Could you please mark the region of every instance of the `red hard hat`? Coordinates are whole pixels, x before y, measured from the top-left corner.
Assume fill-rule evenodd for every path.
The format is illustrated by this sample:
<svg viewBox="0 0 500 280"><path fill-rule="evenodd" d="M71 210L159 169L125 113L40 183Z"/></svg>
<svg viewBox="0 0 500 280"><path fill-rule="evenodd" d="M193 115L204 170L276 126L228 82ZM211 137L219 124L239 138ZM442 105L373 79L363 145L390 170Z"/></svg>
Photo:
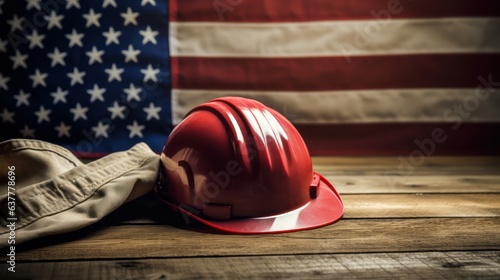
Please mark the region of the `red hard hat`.
<svg viewBox="0 0 500 280"><path fill-rule="evenodd" d="M277 112L254 100L236 97L223 97L200 105L191 110L172 132L161 154L162 167L160 175L160 183L156 189L160 199L176 210L214 228L233 233L264 233L293 231L318 227L333 223L343 215L344 208L341 198L333 186L320 174L313 172L311 159L305 143L296 129L287 119Z"/></svg>

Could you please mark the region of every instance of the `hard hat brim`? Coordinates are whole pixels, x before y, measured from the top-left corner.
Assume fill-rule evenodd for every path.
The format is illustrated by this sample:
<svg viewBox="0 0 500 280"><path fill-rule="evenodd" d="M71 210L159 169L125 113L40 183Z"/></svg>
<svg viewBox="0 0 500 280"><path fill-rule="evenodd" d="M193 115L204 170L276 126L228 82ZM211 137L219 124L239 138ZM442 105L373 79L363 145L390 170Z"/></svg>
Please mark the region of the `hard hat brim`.
<svg viewBox="0 0 500 280"><path fill-rule="evenodd" d="M225 221L207 219L197 216L182 208L178 208L183 214L213 228L226 232L238 234L254 234L290 232L321 227L333 223L341 218L344 212L344 206L340 196L331 183L325 178L319 174L315 173L320 177L319 191L317 197L301 207L292 211L274 216L251 218L244 218Z"/></svg>

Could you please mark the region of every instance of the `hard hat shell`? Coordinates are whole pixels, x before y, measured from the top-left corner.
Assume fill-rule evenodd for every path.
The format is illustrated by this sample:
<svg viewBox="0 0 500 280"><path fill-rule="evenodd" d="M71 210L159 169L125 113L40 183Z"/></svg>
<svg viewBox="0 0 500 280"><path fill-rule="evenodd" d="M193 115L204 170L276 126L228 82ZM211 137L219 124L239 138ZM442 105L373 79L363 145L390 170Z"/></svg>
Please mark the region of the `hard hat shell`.
<svg viewBox="0 0 500 280"><path fill-rule="evenodd" d="M333 186L322 176L313 172L311 159L304 141L293 125L281 114L257 101L238 97L224 97L207 102L192 109L170 134L161 154L162 166L159 185L156 190L160 198L174 209L211 227L232 233L264 233L292 231L317 227L333 223L343 215L344 208L341 198Z"/></svg>

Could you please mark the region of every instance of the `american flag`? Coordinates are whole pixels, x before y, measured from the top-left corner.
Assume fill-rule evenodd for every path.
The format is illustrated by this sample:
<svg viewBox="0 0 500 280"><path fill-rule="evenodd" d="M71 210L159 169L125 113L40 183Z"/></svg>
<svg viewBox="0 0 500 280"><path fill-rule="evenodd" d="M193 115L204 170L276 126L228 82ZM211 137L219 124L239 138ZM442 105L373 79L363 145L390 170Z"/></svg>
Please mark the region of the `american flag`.
<svg viewBox="0 0 500 280"><path fill-rule="evenodd" d="M171 129L170 70L168 38L168 2L151 0L133 1L80 1L76 0L60 1L29 0L25 1L0 1L1 14L0 29L0 58L2 62L0 78L1 98L2 138L36 138L60 144L83 156L98 156L110 152L128 149L135 143L144 141L157 151L161 149Z"/></svg>
<svg viewBox="0 0 500 280"><path fill-rule="evenodd" d="M500 2L493 0L470 1L392 0L211 0L65 1L0 1L0 59L0 87L2 138L33 137L61 144L82 155L99 155L126 148L143 140L159 152L170 131L192 107L215 97L233 95L257 99L282 113L294 123L305 139L313 155L411 155L416 151L426 154L500 154Z"/></svg>

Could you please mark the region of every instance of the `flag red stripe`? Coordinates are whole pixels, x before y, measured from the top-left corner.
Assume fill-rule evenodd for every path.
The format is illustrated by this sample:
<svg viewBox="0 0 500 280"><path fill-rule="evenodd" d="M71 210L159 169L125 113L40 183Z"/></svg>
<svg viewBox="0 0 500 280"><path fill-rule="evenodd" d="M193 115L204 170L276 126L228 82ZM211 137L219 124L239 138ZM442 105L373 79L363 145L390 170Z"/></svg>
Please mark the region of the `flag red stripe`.
<svg viewBox="0 0 500 280"><path fill-rule="evenodd" d="M350 57L352 63L348 63L345 57L272 58L213 58L191 57L172 57L172 80L173 88L188 89L266 90L286 91L345 90L351 89L404 88L475 88L478 84L478 76L487 76L492 73L494 77L500 77L500 54L451 54L449 55L406 55L384 56L366 56Z"/></svg>
<svg viewBox="0 0 500 280"><path fill-rule="evenodd" d="M416 1L402 0L316 0L219 0L210 1L184 0L182 1L170 1L170 20L175 21L199 21L252 22L276 22L299 21L330 20L343 20L389 18L421 18L444 17L482 16L500 16L500 4L497 0L471 1L442 0L437 2L433 0L420 0Z"/></svg>
<svg viewBox="0 0 500 280"><path fill-rule="evenodd" d="M442 123L382 123L360 124L329 124L325 125L315 124L301 124L295 125L304 139L312 155L343 155L347 156L358 155L400 155L408 158L412 153L416 156L421 155L500 155L500 123L463 123L457 124L457 122L447 123ZM441 144L432 139L434 130L442 130L443 135L435 139L446 139Z"/></svg>

